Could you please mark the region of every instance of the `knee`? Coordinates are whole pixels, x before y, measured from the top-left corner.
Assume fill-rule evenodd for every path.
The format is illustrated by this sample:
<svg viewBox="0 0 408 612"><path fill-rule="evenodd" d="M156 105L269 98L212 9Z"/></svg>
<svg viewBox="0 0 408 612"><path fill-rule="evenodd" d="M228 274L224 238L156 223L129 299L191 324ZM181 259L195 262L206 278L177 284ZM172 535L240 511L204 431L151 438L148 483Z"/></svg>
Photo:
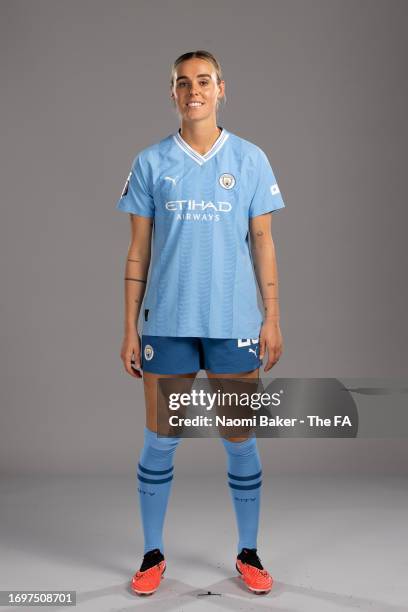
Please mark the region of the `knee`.
<svg viewBox="0 0 408 612"><path fill-rule="evenodd" d="M169 436L163 437L158 436L157 432L152 431L146 427L144 429L144 440L145 446L149 446L149 447L159 451L170 452L176 449L182 439L179 437L173 437Z"/></svg>

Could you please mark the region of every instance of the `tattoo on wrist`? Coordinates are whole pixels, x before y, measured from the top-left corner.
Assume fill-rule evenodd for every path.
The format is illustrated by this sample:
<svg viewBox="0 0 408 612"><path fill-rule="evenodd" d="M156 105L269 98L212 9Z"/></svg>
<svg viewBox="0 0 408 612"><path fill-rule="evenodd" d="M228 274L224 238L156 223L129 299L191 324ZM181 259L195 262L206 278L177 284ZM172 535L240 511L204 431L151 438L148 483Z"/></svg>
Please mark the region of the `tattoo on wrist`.
<svg viewBox="0 0 408 612"><path fill-rule="evenodd" d="M136 259L134 259L128 258L128 261L135 262L140 262L140 260Z"/></svg>

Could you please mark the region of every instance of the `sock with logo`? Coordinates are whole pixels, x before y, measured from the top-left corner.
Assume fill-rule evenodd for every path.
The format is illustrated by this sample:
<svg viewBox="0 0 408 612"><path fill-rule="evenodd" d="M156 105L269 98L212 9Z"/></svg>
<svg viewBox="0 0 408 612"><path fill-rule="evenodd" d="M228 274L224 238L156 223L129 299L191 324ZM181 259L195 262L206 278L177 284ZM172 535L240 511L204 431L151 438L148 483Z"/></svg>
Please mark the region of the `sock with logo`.
<svg viewBox="0 0 408 612"><path fill-rule="evenodd" d="M138 489L144 536L144 554L151 550L158 549L163 553L163 528L173 477L173 469L174 455L181 438L177 437L157 437L157 433L153 432L145 426L144 431L144 444L138 465Z"/></svg>
<svg viewBox="0 0 408 612"><path fill-rule="evenodd" d="M262 468L256 437L251 437L241 442L232 442L224 438L222 440L227 453L228 482L235 511L239 537L238 546L238 554L245 548L252 549L257 548L257 539L260 510L262 475Z"/></svg>

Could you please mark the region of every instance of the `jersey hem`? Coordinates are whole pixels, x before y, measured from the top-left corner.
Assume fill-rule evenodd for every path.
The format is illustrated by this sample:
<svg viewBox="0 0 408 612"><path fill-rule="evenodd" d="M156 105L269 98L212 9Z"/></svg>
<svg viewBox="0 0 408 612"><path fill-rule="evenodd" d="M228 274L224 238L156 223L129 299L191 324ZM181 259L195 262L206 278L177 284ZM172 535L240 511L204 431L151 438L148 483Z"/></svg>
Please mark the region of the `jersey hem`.
<svg viewBox="0 0 408 612"><path fill-rule="evenodd" d="M251 330L247 329L245 333L234 332L228 335L216 332L212 333L198 333L195 331L186 332L176 334L176 333L167 331L161 332L157 331L153 332L142 329L142 335L149 336L184 338L199 338L222 339L240 339L259 338L262 322Z"/></svg>

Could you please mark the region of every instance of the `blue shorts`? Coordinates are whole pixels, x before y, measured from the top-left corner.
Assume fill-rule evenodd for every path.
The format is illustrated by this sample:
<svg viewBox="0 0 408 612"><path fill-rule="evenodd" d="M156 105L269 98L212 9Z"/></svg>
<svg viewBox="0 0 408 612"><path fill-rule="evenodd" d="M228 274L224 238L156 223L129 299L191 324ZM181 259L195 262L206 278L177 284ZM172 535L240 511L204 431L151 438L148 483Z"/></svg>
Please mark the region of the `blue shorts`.
<svg viewBox="0 0 408 612"><path fill-rule="evenodd" d="M259 338L249 339L222 339L191 337L177 337L142 335L141 344L141 366L144 371L159 374L188 374L204 369L216 374L233 373L242 373L254 370L262 365L262 360L259 359Z"/></svg>

